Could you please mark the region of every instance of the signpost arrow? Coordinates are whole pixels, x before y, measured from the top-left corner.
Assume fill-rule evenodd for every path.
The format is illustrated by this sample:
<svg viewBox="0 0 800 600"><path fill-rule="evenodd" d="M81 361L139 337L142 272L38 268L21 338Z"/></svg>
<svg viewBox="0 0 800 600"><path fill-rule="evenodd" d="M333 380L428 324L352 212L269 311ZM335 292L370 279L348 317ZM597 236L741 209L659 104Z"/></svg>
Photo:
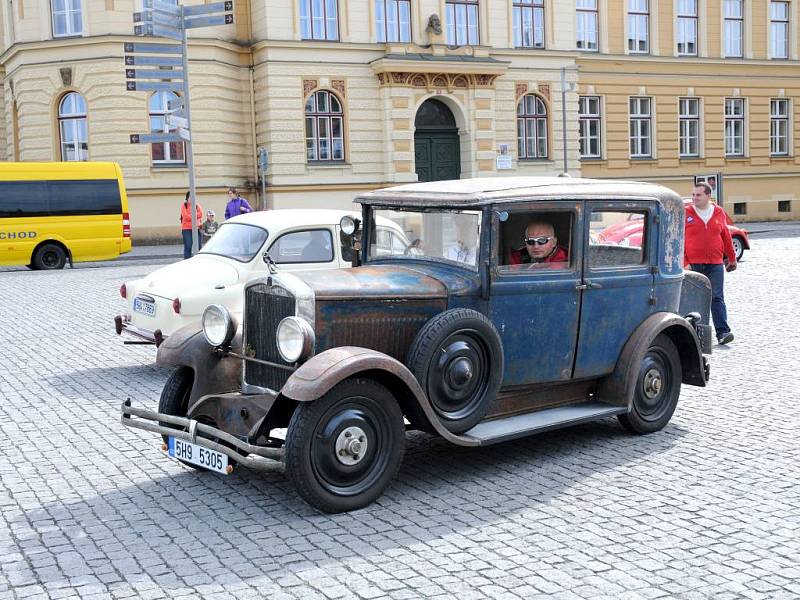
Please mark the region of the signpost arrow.
<svg viewBox="0 0 800 600"><path fill-rule="evenodd" d="M162 82L140 82L133 80L126 81L126 87L127 91L143 91L156 92L160 91L183 92L185 88L183 81Z"/></svg>
<svg viewBox="0 0 800 600"><path fill-rule="evenodd" d="M182 55L183 51L181 45L149 42L126 42L124 45L124 51L127 53L164 54ZM180 63L181 65L183 60L179 58Z"/></svg>
<svg viewBox="0 0 800 600"><path fill-rule="evenodd" d="M183 74L182 70L156 70L134 69L126 69L126 79L147 79L170 80L183 80Z"/></svg>
<svg viewBox="0 0 800 600"><path fill-rule="evenodd" d="M188 130L189 124L187 119L182 116L175 114L166 114L166 123L171 126L186 129Z"/></svg>
<svg viewBox="0 0 800 600"><path fill-rule="evenodd" d="M233 14L225 14L223 15L218 15L187 18L184 19L184 28L187 29L201 27L206 27L232 24L234 20Z"/></svg>
<svg viewBox="0 0 800 600"><path fill-rule="evenodd" d="M191 139L191 135L189 129L179 128L177 130L178 134L182 139L186 141L190 141Z"/></svg>
<svg viewBox="0 0 800 600"><path fill-rule="evenodd" d="M134 23L151 23L168 27L172 27L178 29L180 28L180 17L164 13L152 11L145 11L141 12L133 12L133 19Z"/></svg>
<svg viewBox="0 0 800 600"><path fill-rule="evenodd" d="M185 107L185 103L184 102L183 97L177 97L179 98L169 99L167 105L168 111L171 112L183 111Z"/></svg>
<svg viewBox="0 0 800 600"><path fill-rule="evenodd" d="M162 143L175 142L179 142L183 141L182 137L176 132L171 132L167 133L135 134L130 134L130 144Z"/></svg>
<svg viewBox="0 0 800 600"><path fill-rule="evenodd" d="M201 5L185 6L183 14L184 17L190 17L211 14L221 12L233 12L233 1L231 0L227 1L217 2Z"/></svg>
<svg viewBox="0 0 800 600"><path fill-rule="evenodd" d="M172 4L160 1L161 0L143 0L143 10L151 10L161 12L175 16L179 16L181 7L177 4Z"/></svg>
<svg viewBox="0 0 800 600"><path fill-rule="evenodd" d="M182 59L179 57L157 56L159 57L146 56L125 55L124 62L126 66L142 66L165 67L182 67Z"/></svg>

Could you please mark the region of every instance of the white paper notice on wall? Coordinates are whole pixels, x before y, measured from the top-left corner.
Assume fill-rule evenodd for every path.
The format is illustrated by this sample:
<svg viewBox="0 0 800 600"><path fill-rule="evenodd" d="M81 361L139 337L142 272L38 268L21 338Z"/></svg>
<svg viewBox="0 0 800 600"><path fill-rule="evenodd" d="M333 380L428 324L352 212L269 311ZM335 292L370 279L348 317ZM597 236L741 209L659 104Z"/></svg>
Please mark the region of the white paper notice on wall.
<svg viewBox="0 0 800 600"><path fill-rule="evenodd" d="M510 144L498 144L498 154L496 158L496 170L513 169L513 163L512 158L510 154Z"/></svg>

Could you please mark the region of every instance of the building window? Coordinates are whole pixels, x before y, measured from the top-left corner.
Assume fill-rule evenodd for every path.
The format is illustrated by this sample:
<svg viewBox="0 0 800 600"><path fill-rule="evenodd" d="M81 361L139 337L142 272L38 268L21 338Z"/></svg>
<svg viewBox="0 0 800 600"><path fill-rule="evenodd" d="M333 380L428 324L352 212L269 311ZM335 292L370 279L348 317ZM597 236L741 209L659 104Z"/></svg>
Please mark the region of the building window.
<svg viewBox="0 0 800 600"><path fill-rule="evenodd" d="M679 149L680 157L699 157L700 153L700 100L697 98L679 98Z"/></svg>
<svg viewBox="0 0 800 600"><path fill-rule="evenodd" d="M781 1L770 1L770 58L777 59L788 59L789 27L789 2Z"/></svg>
<svg viewBox="0 0 800 600"><path fill-rule="evenodd" d="M314 93L307 99L305 107L305 132L308 162L331 161L344 161L343 131L344 133L342 105L339 100L333 93L322 90Z"/></svg>
<svg viewBox="0 0 800 600"><path fill-rule="evenodd" d="M652 120L651 105L651 98L647 97L630 97L629 102L630 154L631 158L652 158L652 131L651 124Z"/></svg>
<svg viewBox="0 0 800 600"><path fill-rule="evenodd" d="M411 42L410 0L375 0L375 5L377 40L379 42Z"/></svg>
<svg viewBox="0 0 800 600"><path fill-rule="evenodd" d="M300 14L301 38L306 39L336 41L339 39L338 24L338 0L300 0Z"/></svg>
<svg viewBox="0 0 800 600"><path fill-rule="evenodd" d="M60 139L61 161L88 161L88 153L87 107L84 99L79 93L69 92L60 100L58 107L58 116Z"/></svg>
<svg viewBox="0 0 800 600"><path fill-rule="evenodd" d="M696 56L698 52L697 47L698 25L697 0L678 0L677 29L677 47L678 55L683 56Z"/></svg>
<svg viewBox="0 0 800 600"><path fill-rule="evenodd" d="M583 96L579 98L579 134L580 154L581 158L601 158L601 100L599 96Z"/></svg>
<svg viewBox="0 0 800 600"><path fill-rule="evenodd" d="M733 204L734 211L734 215L747 215L747 204L744 202L737 202Z"/></svg>
<svg viewBox="0 0 800 600"><path fill-rule="evenodd" d="M731 157L744 156L745 107L745 101L741 98L725 98L725 155Z"/></svg>
<svg viewBox="0 0 800 600"><path fill-rule="evenodd" d="M628 5L628 49L629 53L649 53L649 0L629 0Z"/></svg>
<svg viewBox="0 0 800 600"><path fill-rule="evenodd" d="M576 0L576 37L577 49L581 50L594 51L598 51L598 0Z"/></svg>
<svg viewBox="0 0 800 600"><path fill-rule="evenodd" d="M790 107L788 99L770 99L770 152L771 156L789 156L789 121Z"/></svg>
<svg viewBox="0 0 800 600"><path fill-rule="evenodd" d="M52 0L52 24L54 37L74 36L82 34L82 19L81 0Z"/></svg>
<svg viewBox="0 0 800 600"><path fill-rule="evenodd" d="M743 57L743 0L724 0L724 42L725 46L724 57Z"/></svg>
<svg viewBox="0 0 800 600"><path fill-rule="evenodd" d="M548 158L547 121L547 109L545 103L539 96L532 94L527 94L519 102L517 108L518 152L519 159L544 159Z"/></svg>
<svg viewBox="0 0 800 600"><path fill-rule="evenodd" d="M171 100L176 100L178 96L172 92L163 91L154 93L150 98L149 107L150 129L152 133L166 133L175 132L177 128L167 124L166 119L169 108L167 103ZM185 147L183 141L151 143L152 163L157 164L185 164Z"/></svg>
<svg viewBox="0 0 800 600"><path fill-rule="evenodd" d="M785 200L781 201L778 201L778 212L791 212L791 201L789 200Z"/></svg>
<svg viewBox="0 0 800 600"><path fill-rule="evenodd" d="M544 4L544 0L513 0L514 47L520 47L541 48L545 48Z"/></svg>
<svg viewBox="0 0 800 600"><path fill-rule="evenodd" d="M475 45L479 44L478 9L478 0L447 0L446 5L446 33L447 43L452 46Z"/></svg>

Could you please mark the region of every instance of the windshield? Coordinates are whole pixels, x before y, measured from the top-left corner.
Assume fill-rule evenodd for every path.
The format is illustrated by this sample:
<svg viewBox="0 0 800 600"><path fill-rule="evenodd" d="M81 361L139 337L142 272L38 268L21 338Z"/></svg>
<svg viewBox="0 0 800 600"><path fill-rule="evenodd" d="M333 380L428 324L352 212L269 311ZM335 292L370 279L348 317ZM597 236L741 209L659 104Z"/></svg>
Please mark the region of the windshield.
<svg viewBox="0 0 800 600"><path fill-rule="evenodd" d="M382 208L375 208L373 212L373 223L378 222L377 230L373 230L368 251L368 259L373 258L428 259L443 261L473 268L477 267L480 235L481 215L479 211L442 210L436 211L405 210ZM387 227L381 223L393 222L394 227Z"/></svg>
<svg viewBox="0 0 800 600"><path fill-rule="evenodd" d="M260 227L239 223L223 223L219 229L201 249L199 253L221 255L242 262L249 262L261 249L268 236L268 232Z"/></svg>

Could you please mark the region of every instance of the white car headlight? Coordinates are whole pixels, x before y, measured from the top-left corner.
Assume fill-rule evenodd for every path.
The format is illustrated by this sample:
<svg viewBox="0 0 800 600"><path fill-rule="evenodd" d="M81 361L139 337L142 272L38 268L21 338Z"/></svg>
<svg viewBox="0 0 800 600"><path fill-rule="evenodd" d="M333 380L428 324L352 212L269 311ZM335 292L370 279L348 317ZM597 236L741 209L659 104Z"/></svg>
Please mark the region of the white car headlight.
<svg viewBox="0 0 800 600"><path fill-rule="evenodd" d="M203 333L206 340L210 345L216 347L229 344L236 332L236 325L235 321L226 308L217 304L212 304L207 307L203 313L202 322Z"/></svg>
<svg viewBox="0 0 800 600"><path fill-rule="evenodd" d="M314 332L308 322L301 318L294 316L283 318L277 327L276 338L277 348L281 356L286 362L293 363L309 356L314 346Z"/></svg>

